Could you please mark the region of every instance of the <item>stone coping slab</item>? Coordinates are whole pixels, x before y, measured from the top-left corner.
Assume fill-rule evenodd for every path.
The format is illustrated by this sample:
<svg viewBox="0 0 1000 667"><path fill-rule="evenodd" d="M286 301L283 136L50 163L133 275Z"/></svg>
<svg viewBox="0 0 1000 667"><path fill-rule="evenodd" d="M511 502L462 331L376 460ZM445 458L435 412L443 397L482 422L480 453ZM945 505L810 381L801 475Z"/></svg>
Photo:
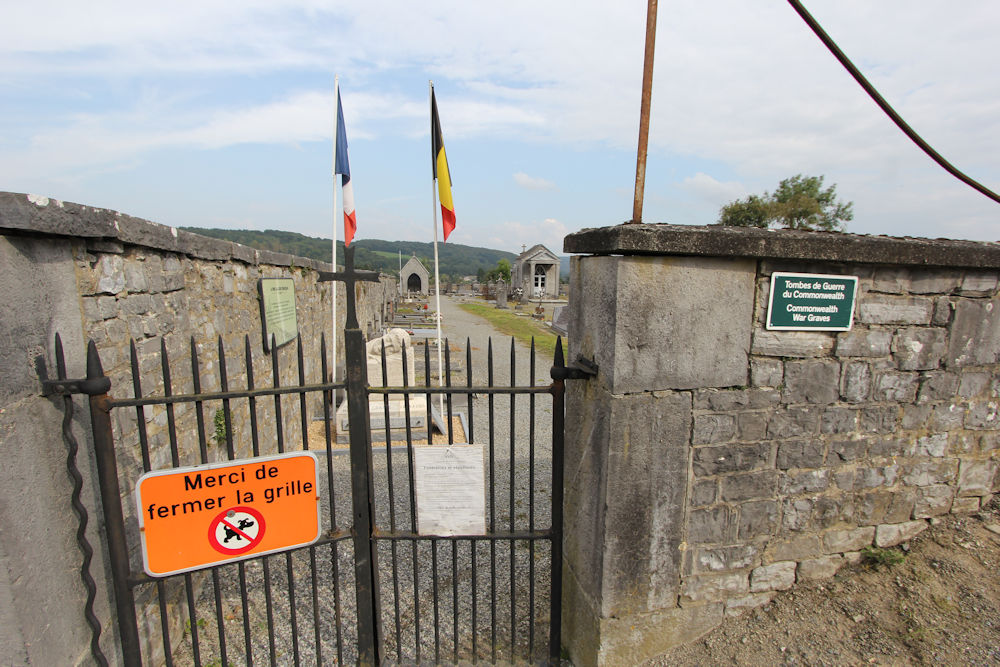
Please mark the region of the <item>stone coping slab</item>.
<svg viewBox="0 0 1000 667"><path fill-rule="evenodd" d="M717 225L701 226L666 224L625 224L616 226L583 229L564 238L563 252L600 255L678 255L882 264L887 265L980 268L1000 268L1000 244L992 242L865 235L842 233L731 227Z"/></svg>
<svg viewBox="0 0 1000 667"><path fill-rule="evenodd" d="M233 242L204 236L124 214L116 211L67 202L41 196L7 192L0 192L0 233L5 231L87 239L93 244L111 242L140 246L182 254L194 258L217 261L232 260L254 265L293 266L329 271L334 268L328 263L284 253L255 249Z"/></svg>

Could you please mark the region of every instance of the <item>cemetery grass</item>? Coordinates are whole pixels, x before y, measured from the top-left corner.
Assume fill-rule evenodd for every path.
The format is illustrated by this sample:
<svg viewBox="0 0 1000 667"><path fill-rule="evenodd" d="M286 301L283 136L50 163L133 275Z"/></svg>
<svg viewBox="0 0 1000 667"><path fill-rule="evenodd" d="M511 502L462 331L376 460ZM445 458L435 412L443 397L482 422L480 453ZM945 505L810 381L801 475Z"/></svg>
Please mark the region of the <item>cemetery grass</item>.
<svg viewBox="0 0 1000 667"><path fill-rule="evenodd" d="M516 315L512 311L499 309L489 305L470 303L465 303L458 305L462 310L483 318L491 324L498 332L508 336L512 336L527 347L531 342L534 337L536 350L540 358L551 358L554 354L557 336L543 324L527 315Z"/></svg>
<svg viewBox="0 0 1000 667"><path fill-rule="evenodd" d="M859 565L843 567L833 579L798 585L793 589L776 595L769 603L737 617L731 617L701 639L679 647L648 663L646 667L702 665L786 665L807 666L832 665L1000 665L1000 497L975 515L945 515L903 548L873 551Z"/></svg>

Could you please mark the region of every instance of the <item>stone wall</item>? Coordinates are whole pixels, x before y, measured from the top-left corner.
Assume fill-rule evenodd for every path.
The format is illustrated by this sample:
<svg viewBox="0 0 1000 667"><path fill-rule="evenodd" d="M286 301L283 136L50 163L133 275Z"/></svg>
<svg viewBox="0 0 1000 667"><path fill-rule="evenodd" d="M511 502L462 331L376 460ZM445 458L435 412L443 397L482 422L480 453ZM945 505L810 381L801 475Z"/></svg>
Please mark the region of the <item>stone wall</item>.
<svg viewBox="0 0 1000 667"><path fill-rule="evenodd" d="M1000 334L998 284L1000 249L997 244L656 225L626 225L567 236L565 250L595 254L573 259L569 360L583 355L601 367L595 379L569 382L567 417L564 638L576 665L635 663L703 634L725 616L757 606L798 582L831 577L842 565L858 561L865 546L891 547L912 538L942 513L976 512L998 490L1000 446ZM859 286L853 328L846 332L767 331L765 321L771 274L776 271L858 276Z"/></svg>
<svg viewBox="0 0 1000 667"><path fill-rule="evenodd" d="M42 397L36 368L41 364L54 376L53 336L59 332L64 342L70 377L83 377L85 341L94 340L116 399L134 397L137 383L143 396L164 395L163 355L169 359L171 393L207 392L221 389L223 357L229 390L248 387L247 363L252 364L255 387L269 387L275 382L272 356L264 352L257 282L260 277L291 277L295 283L298 326L303 346L303 373L308 384L322 382L320 336L325 333L330 348L332 282L317 283L319 271L333 268L315 261L203 237L111 211L19 194L0 193L0 284L7 309L0 321L0 370L5 381L0 393L0 449L7 463L0 467L0 516L2 576L0 580L0 654L34 664L71 664L88 659L90 635L83 613L86 596L80 577L81 557L75 538L77 520L71 509L65 445L60 428L62 400ZM215 416L222 406L217 402L177 404L170 415L163 405L143 408L151 469L170 467L172 458L185 465L226 458L227 442L216 429ZM104 627L105 651L114 657L114 627L107 602L110 597L86 403L78 397L72 429L81 444L79 463L85 479L84 501L90 510L89 542L99 550L92 569L99 585L98 614ZM143 467L137 410L120 408L112 412L133 571L142 570L132 492ZM357 288L359 326L369 333L379 332L395 297L395 281L386 277L379 283L360 283ZM233 402L231 434L235 456L251 454L250 410L246 400ZM297 396L281 398L284 448L300 449L304 444ZM277 452L274 400L262 400L256 405L261 454ZM299 381L296 342L277 349L278 382L284 386ZM342 333L346 307L344 284L338 284L338 316ZM343 358L343 333L338 334L338 360ZM312 416L321 413L315 398L308 408ZM155 601L139 598L140 610ZM178 436L171 443L171 422ZM139 378L132 375L133 355Z"/></svg>

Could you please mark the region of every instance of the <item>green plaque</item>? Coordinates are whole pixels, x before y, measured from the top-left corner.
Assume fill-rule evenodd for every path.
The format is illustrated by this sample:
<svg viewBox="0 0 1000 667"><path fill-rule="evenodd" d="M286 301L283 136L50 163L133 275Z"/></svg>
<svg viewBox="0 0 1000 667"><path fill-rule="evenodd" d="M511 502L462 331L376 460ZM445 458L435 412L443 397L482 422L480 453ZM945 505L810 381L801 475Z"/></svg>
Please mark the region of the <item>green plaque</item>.
<svg viewBox="0 0 1000 667"><path fill-rule="evenodd" d="M295 339L298 333L297 325L294 281L290 278L263 278L259 280L261 304L262 327L265 351L269 351L272 335L275 340L275 345L279 347Z"/></svg>
<svg viewBox="0 0 1000 667"><path fill-rule="evenodd" d="M781 273L775 272L772 276L766 326L767 330L801 330L848 331L852 327L858 277L819 274Z"/></svg>

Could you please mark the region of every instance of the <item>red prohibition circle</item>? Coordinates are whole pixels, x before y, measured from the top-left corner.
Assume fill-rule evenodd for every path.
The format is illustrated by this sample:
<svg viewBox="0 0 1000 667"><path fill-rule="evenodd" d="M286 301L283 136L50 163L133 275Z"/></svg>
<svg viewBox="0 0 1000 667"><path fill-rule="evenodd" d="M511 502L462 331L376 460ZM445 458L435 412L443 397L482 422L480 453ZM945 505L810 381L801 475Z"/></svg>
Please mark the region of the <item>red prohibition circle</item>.
<svg viewBox="0 0 1000 667"><path fill-rule="evenodd" d="M208 531L208 539L211 546L220 553L228 555L238 555L248 552L260 544L265 531L265 523L263 515L255 508L244 506L236 506L223 511L210 523ZM226 520L230 514L242 513L250 515L255 521L257 532L252 538L243 532L240 527ZM230 548L220 541L218 531L223 524L227 527L227 539L233 536L228 533L232 533L240 538L248 540L248 544L235 549Z"/></svg>

